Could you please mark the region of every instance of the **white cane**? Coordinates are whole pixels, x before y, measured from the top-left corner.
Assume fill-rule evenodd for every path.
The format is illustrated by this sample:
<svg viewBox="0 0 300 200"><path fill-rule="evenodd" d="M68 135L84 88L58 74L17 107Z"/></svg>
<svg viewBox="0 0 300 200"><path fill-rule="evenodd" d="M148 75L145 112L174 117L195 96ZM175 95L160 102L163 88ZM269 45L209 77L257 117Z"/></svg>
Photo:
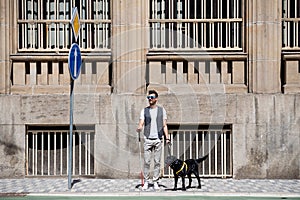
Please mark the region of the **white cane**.
<svg viewBox="0 0 300 200"><path fill-rule="evenodd" d="M139 155L140 167L141 173L140 171L141 182L141 186L144 186L144 178L142 164L141 149L141 143L140 132L138 132L138 136L139 148Z"/></svg>

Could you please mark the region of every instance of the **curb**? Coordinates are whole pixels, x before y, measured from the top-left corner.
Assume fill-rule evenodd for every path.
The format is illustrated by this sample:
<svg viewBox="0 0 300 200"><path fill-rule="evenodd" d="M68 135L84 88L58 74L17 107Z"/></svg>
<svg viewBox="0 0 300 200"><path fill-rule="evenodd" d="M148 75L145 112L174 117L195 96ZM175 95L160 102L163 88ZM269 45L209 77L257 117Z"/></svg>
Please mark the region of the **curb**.
<svg viewBox="0 0 300 200"><path fill-rule="evenodd" d="M300 199L300 193L246 193L221 193L211 192L213 193L207 192L178 192L174 191L170 192L161 192L157 191L159 192L130 192L108 193L83 193L85 192L77 193L70 192L56 193L30 193L26 195L29 196L55 196L82 197L114 197L118 197L139 196L199 196L226 197L232 196L233 197L272 197L291 198L299 197Z"/></svg>

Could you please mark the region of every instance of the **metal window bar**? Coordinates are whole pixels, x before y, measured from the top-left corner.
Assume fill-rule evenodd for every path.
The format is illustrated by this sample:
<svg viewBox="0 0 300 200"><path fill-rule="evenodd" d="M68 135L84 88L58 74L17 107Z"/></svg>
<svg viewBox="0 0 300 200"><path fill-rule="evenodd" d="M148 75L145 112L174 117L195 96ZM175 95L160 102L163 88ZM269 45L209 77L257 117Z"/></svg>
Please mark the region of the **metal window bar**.
<svg viewBox="0 0 300 200"><path fill-rule="evenodd" d="M26 134L26 176L66 176L69 163L68 164L69 148L69 132L65 130L28 130ZM91 130L82 130L74 132L73 138L73 175L83 175L85 176L90 175L94 175L94 146L95 132Z"/></svg>
<svg viewBox="0 0 300 200"><path fill-rule="evenodd" d="M56 1L48 0L44 1L28 0L22 0L20 11L21 12L20 17L17 22L18 24L19 39L18 48L19 51L39 51L68 50L72 41L72 33L70 25L71 13L73 7L75 7L75 1L70 2L68 1ZM100 48L104 50L110 50L110 44L109 39L111 31L110 6L110 0L85 0L80 3L79 9L81 26L79 44L84 50L96 50Z"/></svg>
<svg viewBox="0 0 300 200"><path fill-rule="evenodd" d="M205 177L221 177L223 178L232 177L232 138L231 129L201 129L197 130L191 129L187 129L183 130L170 130L169 132L171 140L171 154L182 160L193 158L193 159L201 157L209 153L209 157L199 165L199 172L200 176ZM173 171L169 168L163 168L163 176L168 177L173 177ZM162 160L164 160L168 154L167 146L164 146Z"/></svg>
<svg viewBox="0 0 300 200"><path fill-rule="evenodd" d="M282 20L283 28L282 26L283 32L283 42L282 40L283 46L283 50L300 50L300 35L299 37L300 31L300 11L299 7L300 5L300 1L298 0L283 0L283 16Z"/></svg>
<svg viewBox="0 0 300 200"><path fill-rule="evenodd" d="M229 0L225 1L217 0L203 0L200 2L196 0L192 0L193 2L185 0L168 1L164 0L160 1L162 6L157 6L158 0L151 0L151 19L149 19L151 34L151 43L150 47L153 49L197 49L201 48L215 50L242 50L243 24L243 19L240 15L243 5L244 0ZM165 13L167 11L169 14L163 18L158 13ZM223 16L223 6L226 6L226 16ZM190 12L194 12L194 17L190 17Z"/></svg>

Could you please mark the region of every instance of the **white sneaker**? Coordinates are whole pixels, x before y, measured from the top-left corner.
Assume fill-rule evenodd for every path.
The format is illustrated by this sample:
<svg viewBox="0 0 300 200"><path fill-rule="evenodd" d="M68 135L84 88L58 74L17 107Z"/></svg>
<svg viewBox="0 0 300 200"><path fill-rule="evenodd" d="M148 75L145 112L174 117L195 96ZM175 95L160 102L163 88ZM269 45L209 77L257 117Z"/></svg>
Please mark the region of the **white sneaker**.
<svg viewBox="0 0 300 200"><path fill-rule="evenodd" d="M154 189L156 190L160 190L160 188L157 182L154 182Z"/></svg>
<svg viewBox="0 0 300 200"><path fill-rule="evenodd" d="M145 182L142 188L142 190L146 190L150 187L149 186L148 182Z"/></svg>

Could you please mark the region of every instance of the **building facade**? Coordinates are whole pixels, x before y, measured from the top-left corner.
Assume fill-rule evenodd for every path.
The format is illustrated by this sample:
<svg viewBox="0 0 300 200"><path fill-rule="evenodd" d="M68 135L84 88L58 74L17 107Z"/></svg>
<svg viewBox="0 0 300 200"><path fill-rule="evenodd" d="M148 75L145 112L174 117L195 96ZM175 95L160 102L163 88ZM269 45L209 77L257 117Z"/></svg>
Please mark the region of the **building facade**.
<svg viewBox="0 0 300 200"><path fill-rule="evenodd" d="M1 105L0 128L1 178L12 177L39 177L66 176L69 163L70 84L71 80L68 67L68 56L71 45L75 42L80 46L82 60L81 73L74 86L74 122L72 171L74 176L88 176L102 178L130 178L139 176L139 144L136 130L140 110L147 105L146 94L150 88L159 92L159 103L164 106L168 114L168 125L172 141L171 153L182 159L193 158L209 153L209 157L200 167L200 174L204 177L263 178L300 178L300 0L294 0L104 0L5 0L0 2L0 38L1 42L0 63L0 99ZM79 40L75 41L70 22L73 7L77 7L80 19ZM173 176L167 168L162 168L162 176ZM164 146L163 158L169 152Z"/></svg>

